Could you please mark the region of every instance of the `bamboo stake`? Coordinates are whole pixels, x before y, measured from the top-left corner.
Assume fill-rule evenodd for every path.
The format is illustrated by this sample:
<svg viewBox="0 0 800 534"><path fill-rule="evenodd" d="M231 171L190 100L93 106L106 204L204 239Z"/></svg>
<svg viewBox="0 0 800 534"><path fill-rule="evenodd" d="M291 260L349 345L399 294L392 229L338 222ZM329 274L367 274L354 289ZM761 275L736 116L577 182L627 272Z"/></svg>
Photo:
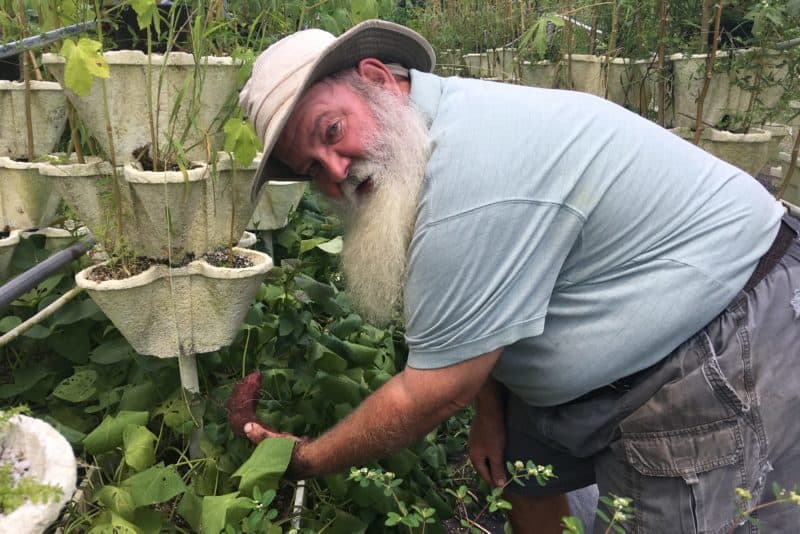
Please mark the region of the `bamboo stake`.
<svg viewBox="0 0 800 534"><path fill-rule="evenodd" d="M714 28L713 41L710 53L707 55L705 76L703 86L697 102L697 107L695 129L694 136L692 142L696 145L698 144L704 127L702 119L703 115L704 100L708 92L715 62L718 44L720 30L721 16L723 4L723 0L719 0L715 7L716 11L714 21Z"/></svg>

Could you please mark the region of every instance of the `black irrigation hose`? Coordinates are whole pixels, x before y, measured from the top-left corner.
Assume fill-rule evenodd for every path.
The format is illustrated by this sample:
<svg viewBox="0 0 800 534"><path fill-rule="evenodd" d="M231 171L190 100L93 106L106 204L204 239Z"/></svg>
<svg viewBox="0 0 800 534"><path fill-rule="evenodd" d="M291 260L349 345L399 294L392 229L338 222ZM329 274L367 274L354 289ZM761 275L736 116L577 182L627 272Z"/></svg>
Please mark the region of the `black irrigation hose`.
<svg viewBox="0 0 800 534"><path fill-rule="evenodd" d="M78 34L93 28L96 23L95 19L90 21L82 22L69 26L49 31L38 35L32 36L0 46L0 59L19 54L27 50L37 48L60 40L66 37Z"/></svg>
<svg viewBox="0 0 800 534"><path fill-rule="evenodd" d="M71 262L85 254L96 242L90 237L77 241L66 248L50 256L38 264L5 283L0 289L0 310L5 308L16 299L27 292Z"/></svg>

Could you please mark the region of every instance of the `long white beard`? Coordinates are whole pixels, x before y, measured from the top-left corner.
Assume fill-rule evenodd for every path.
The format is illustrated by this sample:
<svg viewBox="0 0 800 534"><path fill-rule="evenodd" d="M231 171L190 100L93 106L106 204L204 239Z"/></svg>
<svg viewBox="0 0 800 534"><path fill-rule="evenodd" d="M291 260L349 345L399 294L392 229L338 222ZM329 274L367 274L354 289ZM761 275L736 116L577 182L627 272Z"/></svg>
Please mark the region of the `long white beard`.
<svg viewBox="0 0 800 534"><path fill-rule="evenodd" d="M369 321L379 325L387 323L402 304L404 282L407 265L407 251L415 225L419 191L423 183L424 171L430 156L430 144L427 124L421 113L404 99L379 88L371 88L369 92L370 104L380 130L369 143L369 158L353 163L347 180L342 185L344 198L333 203L343 220L345 229L342 256L342 266L347 290L356 311ZM373 190L362 197L354 189L363 179L370 176L374 182Z"/></svg>

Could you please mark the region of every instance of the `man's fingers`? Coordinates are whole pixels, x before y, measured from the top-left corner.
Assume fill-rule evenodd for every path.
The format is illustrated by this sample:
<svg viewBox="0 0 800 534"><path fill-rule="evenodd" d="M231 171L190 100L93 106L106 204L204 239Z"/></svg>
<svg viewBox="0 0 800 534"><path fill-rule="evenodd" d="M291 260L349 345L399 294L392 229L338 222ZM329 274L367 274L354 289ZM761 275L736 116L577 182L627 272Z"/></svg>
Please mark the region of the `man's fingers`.
<svg viewBox="0 0 800 534"><path fill-rule="evenodd" d="M277 434L271 432L257 423L249 422L244 425L244 431L248 440L255 444L259 443L267 438L276 437Z"/></svg>
<svg viewBox="0 0 800 534"><path fill-rule="evenodd" d="M487 458L491 473L490 484L497 486L502 486L506 484L506 475L502 457L492 455Z"/></svg>

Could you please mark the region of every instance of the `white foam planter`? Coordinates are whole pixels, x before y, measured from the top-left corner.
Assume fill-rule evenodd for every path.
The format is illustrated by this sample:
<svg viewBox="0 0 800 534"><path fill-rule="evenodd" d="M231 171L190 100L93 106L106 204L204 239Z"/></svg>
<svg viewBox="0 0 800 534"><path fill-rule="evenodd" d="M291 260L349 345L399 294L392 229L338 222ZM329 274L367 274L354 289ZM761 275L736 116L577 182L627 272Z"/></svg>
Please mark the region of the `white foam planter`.
<svg viewBox="0 0 800 534"><path fill-rule="evenodd" d="M169 136L179 139L189 160L208 159L212 153L220 149L223 141L223 108L236 92L236 71L240 63L229 57L202 57L197 64L193 55L181 52L173 52L167 55L153 54L150 58L141 51L122 50L103 53L111 74L105 81L116 158L113 160L120 164L133 160L132 154L134 150L151 142L148 109L148 92L152 98L153 112L157 126L158 144L162 152ZM110 156L110 146L104 114L102 82L95 78L88 96L82 97L65 88L65 93L92 135ZM64 84L64 58L56 54L43 54L42 61L58 81ZM151 86L146 84L148 70L153 74Z"/></svg>
<svg viewBox="0 0 800 534"><path fill-rule="evenodd" d="M74 232L63 228L51 227L46 227L31 231L25 231L21 232L20 237L24 239L28 239L32 236L36 235L43 236L44 240L44 249L48 251L56 251L65 248L74 242L79 238L89 235L89 230L85 227L80 227Z"/></svg>
<svg viewBox="0 0 800 534"><path fill-rule="evenodd" d="M129 164L124 167L124 177L130 197L125 203L130 206L131 222L124 230L124 236L137 254L157 258L172 256L173 261L178 261L188 252L204 252L213 248L207 241L206 184L209 169L204 165L184 172L176 171L142 171Z"/></svg>
<svg viewBox="0 0 800 534"><path fill-rule="evenodd" d="M770 158L777 157L779 153L779 147L785 137L792 135L791 127L787 125L772 123L761 125L761 128L769 132L771 135L769 150L769 154Z"/></svg>
<svg viewBox="0 0 800 534"><path fill-rule="evenodd" d="M66 125L66 100L61 86L57 82L30 81L31 117L34 156L38 156L52 152L60 139ZM0 80L0 152L0 156L15 158L27 157L27 124L25 106L25 84L20 82Z"/></svg>
<svg viewBox="0 0 800 534"><path fill-rule="evenodd" d="M303 195L307 185L306 181L293 181L289 182L269 181L262 187L251 218L247 225L247 229L260 230L272 230L285 227L288 221L289 214L296 209Z"/></svg>
<svg viewBox="0 0 800 534"><path fill-rule="evenodd" d="M235 165L229 154L224 152L218 152L216 162L209 163L209 177L206 186L206 197L208 217L207 229L209 234L207 238L210 243L225 244L231 244L231 235L236 240L244 231L256 207L251 200L251 188L260 159L256 159L247 167Z"/></svg>
<svg viewBox="0 0 800 534"><path fill-rule="evenodd" d="M8 276L11 261L15 248L19 244L21 231L19 230L11 230L7 237L0 239L0 279L5 280Z"/></svg>
<svg viewBox="0 0 800 534"><path fill-rule="evenodd" d="M698 146L710 153L744 170L754 176L762 169L769 159L769 152L771 135L767 131L753 128L750 133L741 134L704 127ZM689 128L680 127L669 130L690 142L691 142L695 133Z"/></svg>
<svg viewBox="0 0 800 534"><path fill-rule="evenodd" d="M559 74L562 67L558 62L552 62L548 60L544 60L536 62L524 61L519 64L519 75L521 83L530 86L546 88L557 88L561 86L559 79Z"/></svg>
<svg viewBox="0 0 800 534"><path fill-rule="evenodd" d="M20 229L35 228L47 226L56 219L60 200L60 196L54 192L47 178L40 175L39 171L40 163L19 162L7 157L0 157L0 228Z"/></svg>
<svg viewBox="0 0 800 534"><path fill-rule="evenodd" d="M751 91L737 86L737 80L745 80L750 78L749 86L758 69L733 67L727 69L721 68L719 64L728 60L729 53L721 51L717 53L715 71L712 75L703 106L703 122L708 125L717 125L727 114L742 115L748 107ZM697 100L702 91L706 67L706 54L685 55L675 54L669 58L673 66L673 105L675 126L686 127L694 127L696 122ZM760 109L771 109L777 105L784 91L782 85L789 77L788 64L784 56L779 53L770 53L763 56L762 76L771 77L773 81L759 91L758 97ZM752 49L737 52L737 56L753 53Z"/></svg>
<svg viewBox="0 0 800 534"><path fill-rule="evenodd" d="M26 503L7 515L0 515L0 532L20 534L40 534L57 519L62 508L70 499L76 487L77 468L75 457L71 446L67 440L50 425L41 420L22 415L12 417L8 429L0 438L3 447L22 454L31 466L28 475L41 483L60 487L63 491L59 499L43 504Z"/></svg>
<svg viewBox="0 0 800 534"><path fill-rule="evenodd" d="M85 163L74 162L65 164L44 163L39 168L39 174L48 177L53 188L64 200L67 205L76 213L81 221L95 232L102 234L104 229L108 229L114 222L112 185L113 187L114 173L111 165L97 157L87 157Z"/></svg>
<svg viewBox="0 0 800 534"><path fill-rule="evenodd" d="M131 214L131 219L125 230L124 235L137 254L153 257L167 257L169 252L176 262L187 253L194 253L198 256L207 251L237 243L253 210L249 197L253 171L237 170L235 175L230 169L230 161L220 161L214 173L209 165L203 164L186 172L174 171L161 172L143 171L130 164L124 166L124 176L129 194L129 207L124 210Z"/></svg>
<svg viewBox="0 0 800 534"><path fill-rule="evenodd" d="M109 318L138 353L164 358L214 351L230 344L235 337L266 272L272 267L272 259L264 253L242 248L233 248L236 254L250 259L254 265L246 268L236 269L213 266L202 260L196 260L184 267L174 268L158 265L128 279L97 282L88 279L95 266L85 269L76 275L76 284L85 290L99 307Z"/></svg>
<svg viewBox="0 0 800 534"><path fill-rule="evenodd" d="M800 158L797 159L799 160L795 162L795 168L793 172L791 180L781 198L787 202L797 206L800 205ZM789 164L791 160L791 153L781 152L779 156L780 161L784 163L782 176L780 182L781 183L789 168Z"/></svg>

